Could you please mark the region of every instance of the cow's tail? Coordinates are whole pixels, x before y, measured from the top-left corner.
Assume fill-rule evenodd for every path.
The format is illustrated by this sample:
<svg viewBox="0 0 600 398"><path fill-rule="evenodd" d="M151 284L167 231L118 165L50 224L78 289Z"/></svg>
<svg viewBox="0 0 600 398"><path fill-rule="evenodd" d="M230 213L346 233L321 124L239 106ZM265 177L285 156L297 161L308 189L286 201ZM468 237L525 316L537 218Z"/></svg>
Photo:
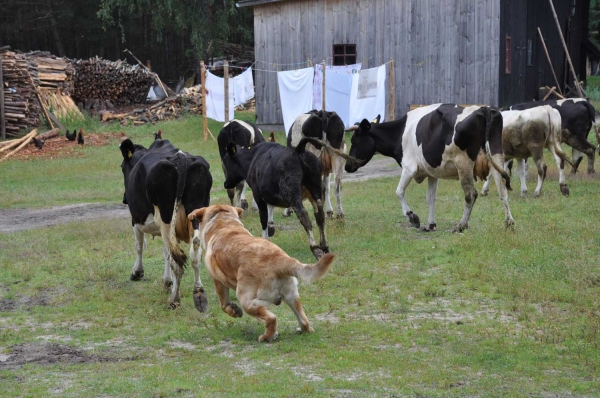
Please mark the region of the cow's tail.
<svg viewBox="0 0 600 398"><path fill-rule="evenodd" d="M502 167L502 165L498 165L494 160L491 153L489 142L489 137L492 126L492 112L490 108L484 105L481 109L485 115L486 122L485 135L485 150L486 156L488 160L494 169L499 172L502 177L505 181L506 186L507 190L512 191L512 187L510 185L510 177Z"/></svg>
<svg viewBox="0 0 600 398"><path fill-rule="evenodd" d="M552 116L552 112L554 109L550 107L550 110L546 113L548 113L549 127L549 138L552 139L553 144L555 153L561 160L561 168L564 168L564 162L568 163L572 168L573 166L572 161L568 157L562 150L560 143L561 143L561 126L559 126L559 131L555 131Z"/></svg>
<svg viewBox="0 0 600 398"><path fill-rule="evenodd" d="M178 218L177 215L181 203L187 175L187 158L183 152L179 151L175 156L175 163L178 175L176 193L173 215L171 221L169 237L169 250L173 259L179 266L184 267L187 259L187 257L178 244L176 234L176 223Z"/></svg>
<svg viewBox="0 0 600 398"><path fill-rule="evenodd" d="M329 152L330 157L333 154L341 157L348 160L362 164L360 160L348 155L342 151L336 149L325 142L321 140L315 138L309 137L303 137L295 148L296 152L300 154L305 152L306 148L306 144L310 143L318 149L324 149Z"/></svg>

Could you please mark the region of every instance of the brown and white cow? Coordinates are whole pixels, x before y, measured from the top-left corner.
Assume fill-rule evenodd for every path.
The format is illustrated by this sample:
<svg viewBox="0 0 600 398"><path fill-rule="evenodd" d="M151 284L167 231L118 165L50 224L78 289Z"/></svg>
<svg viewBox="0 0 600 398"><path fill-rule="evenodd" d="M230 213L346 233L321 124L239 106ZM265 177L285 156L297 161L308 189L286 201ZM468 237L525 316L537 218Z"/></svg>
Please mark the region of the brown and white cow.
<svg viewBox="0 0 600 398"><path fill-rule="evenodd" d="M559 184L560 190L566 197L570 193L566 183L564 171L564 162L571 164L571 162L561 148L561 117L558 110L546 105L519 111L502 111L503 123L503 149L505 161L516 159L518 163L517 170L521 184L521 196L526 196L527 192L526 179L526 166L527 158L532 157L535 163L538 173L538 180L534 195L536 197L540 196L547 168L543 158L543 151L546 147L554 156L559 172ZM486 195L489 189L489 180L483 185L482 195Z"/></svg>
<svg viewBox="0 0 600 398"><path fill-rule="evenodd" d="M365 119L358 126L352 137L350 156L361 160L362 164L348 159L345 168L347 172L354 172L361 166L367 163L376 152L394 158L402 168L401 177L396 193L401 202L403 213L414 227L420 228L420 218L410 209L405 198L405 191L411 180L415 179L419 183L428 178L427 201L429 205L429 217L427 226L422 230L431 231L437 227L434 212L438 179L459 179L465 195L465 204L463 216L453 231L460 232L468 227L468 222L477 194L474 184L475 177L485 178L491 168L505 212L505 226L515 225L508 204L507 188L510 189L509 176L501 167L504 162L502 150L502 116L498 110L489 107L473 106L464 108L453 104L436 104L413 110L399 120L377 124L371 124Z"/></svg>

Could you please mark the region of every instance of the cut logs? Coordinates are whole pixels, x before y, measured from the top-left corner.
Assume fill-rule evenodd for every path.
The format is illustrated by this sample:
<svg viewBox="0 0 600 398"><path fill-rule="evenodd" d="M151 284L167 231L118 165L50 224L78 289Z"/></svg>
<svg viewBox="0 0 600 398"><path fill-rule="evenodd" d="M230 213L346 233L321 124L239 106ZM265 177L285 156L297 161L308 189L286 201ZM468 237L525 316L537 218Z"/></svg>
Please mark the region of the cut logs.
<svg viewBox="0 0 600 398"><path fill-rule="evenodd" d="M169 97L148 107L136 109L130 112L124 113L115 113L111 111L101 111L101 121L105 122L115 120L120 120L122 125L142 125L148 123L154 123L158 121L165 120L174 119L179 117L186 113L195 114L202 114L201 98L201 94L197 93L192 95L182 94L175 96Z"/></svg>

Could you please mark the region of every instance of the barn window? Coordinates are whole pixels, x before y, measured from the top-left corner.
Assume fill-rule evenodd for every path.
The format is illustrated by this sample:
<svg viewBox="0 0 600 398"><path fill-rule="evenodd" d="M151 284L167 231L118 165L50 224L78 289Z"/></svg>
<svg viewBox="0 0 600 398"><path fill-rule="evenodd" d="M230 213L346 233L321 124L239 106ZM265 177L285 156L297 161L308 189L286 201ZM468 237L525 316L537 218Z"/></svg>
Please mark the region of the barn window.
<svg viewBox="0 0 600 398"><path fill-rule="evenodd" d="M511 37L506 35L505 40L505 74L510 74L511 72Z"/></svg>
<svg viewBox="0 0 600 398"><path fill-rule="evenodd" d="M527 42L527 66L533 66L533 41L532 39L528 39Z"/></svg>
<svg viewBox="0 0 600 398"><path fill-rule="evenodd" d="M357 59L356 50L356 44L333 44L333 65L348 65L355 64Z"/></svg>

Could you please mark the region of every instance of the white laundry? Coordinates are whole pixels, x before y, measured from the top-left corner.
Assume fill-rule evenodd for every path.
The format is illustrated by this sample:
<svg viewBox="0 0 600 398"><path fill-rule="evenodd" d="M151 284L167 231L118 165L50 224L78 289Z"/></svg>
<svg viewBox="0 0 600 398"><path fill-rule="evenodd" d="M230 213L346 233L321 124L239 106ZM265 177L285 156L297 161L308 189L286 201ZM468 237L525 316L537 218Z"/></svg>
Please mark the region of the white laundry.
<svg viewBox="0 0 600 398"><path fill-rule="evenodd" d="M245 103L249 100L255 96L253 77L251 68L249 68L239 75L232 78L234 93L234 105L237 106Z"/></svg>
<svg viewBox="0 0 600 398"><path fill-rule="evenodd" d="M369 86L365 87L367 92L372 91L376 92L375 96L369 96L365 98L359 98L359 85L360 79L358 74L352 75L352 88L350 102L349 122L352 124L360 122L364 119L372 120L379 115L381 116L381 121L385 120L385 93L386 71L386 65L368 70L369 71L377 70L376 88L372 87L374 81L367 79ZM364 69L360 74L365 73Z"/></svg>
<svg viewBox="0 0 600 398"><path fill-rule="evenodd" d="M314 69L312 67L303 69L290 71L280 72L277 73L280 99L284 124L286 134L288 133L291 126L297 116L312 110Z"/></svg>
<svg viewBox="0 0 600 398"><path fill-rule="evenodd" d="M323 68L322 64L318 64L314 66L315 72L313 94L313 109L322 110L322 92L323 72ZM361 69L362 63L356 63L358 64L344 65L326 65L326 81L327 79L327 74L331 71L339 73L344 73L350 75L358 73Z"/></svg>
<svg viewBox="0 0 600 398"><path fill-rule="evenodd" d="M326 111L335 111L343 121L346 128L350 126L350 103L353 75L333 70L327 70L326 75Z"/></svg>
<svg viewBox="0 0 600 398"><path fill-rule="evenodd" d="M225 96L224 79L214 75L207 71L205 84L206 98L206 116L214 120L221 122L225 122L225 106L224 102ZM234 91L232 85L229 85L229 116L228 120L234 120L234 97L233 95Z"/></svg>

